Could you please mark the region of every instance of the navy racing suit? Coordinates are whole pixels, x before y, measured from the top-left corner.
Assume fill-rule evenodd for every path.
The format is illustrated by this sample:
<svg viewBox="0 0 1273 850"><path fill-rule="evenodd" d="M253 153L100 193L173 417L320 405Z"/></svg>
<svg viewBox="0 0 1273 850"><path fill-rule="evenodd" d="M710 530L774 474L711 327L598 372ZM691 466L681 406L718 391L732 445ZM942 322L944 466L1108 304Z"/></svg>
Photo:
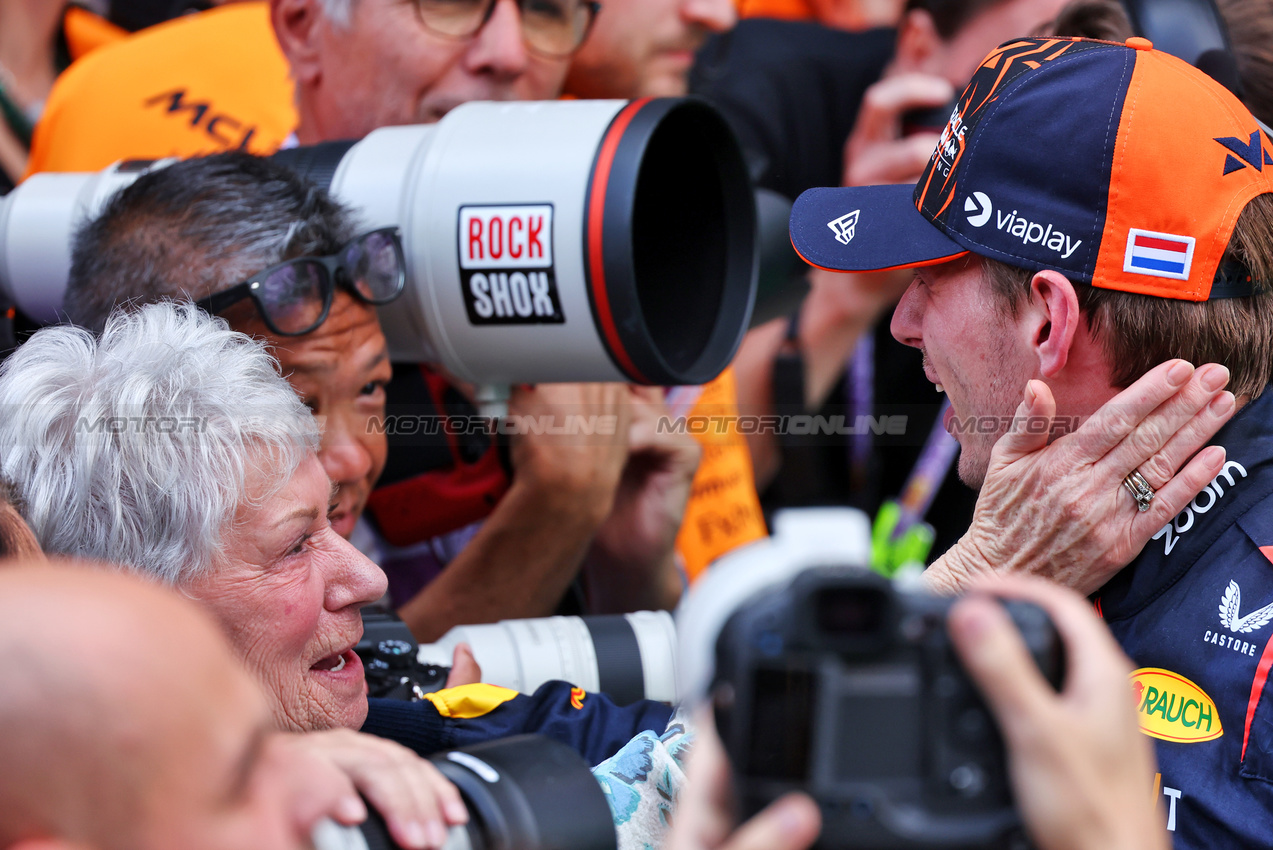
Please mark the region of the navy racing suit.
<svg viewBox="0 0 1273 850"><path fill-rule="evenodd" d="M1097 609L1137 668L1132 682L1141 730L1155 738L1159 773L1151 787L1177 848L1248 848L1273 846L1273 690L1267 684L1273 660L1273 392L1246 405L1214 440L1228 451L1224 469L1175 519L1156 534L1139 557L1110 581L1095 597Z"/></svg>

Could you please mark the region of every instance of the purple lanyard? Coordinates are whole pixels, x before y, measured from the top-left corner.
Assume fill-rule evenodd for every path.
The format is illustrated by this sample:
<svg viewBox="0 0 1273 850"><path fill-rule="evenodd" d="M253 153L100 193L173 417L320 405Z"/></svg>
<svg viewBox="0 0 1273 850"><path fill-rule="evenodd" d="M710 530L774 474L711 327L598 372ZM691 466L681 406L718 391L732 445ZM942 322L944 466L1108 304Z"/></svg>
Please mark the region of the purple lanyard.
<svg viewBox="0 0 1273 850"><path fill-rule="evenodd" d="M921 453L908 477L900 496L901 516L894 530L895 538L925 517L956 456L959 444L946 430L943 423L950 399L943 397L943 403ZM846 391L850 404L851 423L854 427L849 447L851 482L855 490L864 489L873 445L873 433L870 427L856 427L874 413L874 336L869 330L859 340L846 370Z"/></svg>
<svg viewBox="0 0 1273 850"><path fill-rule="evenodd" d="M874 336L869 328L858 341L845 373L846 393L849 400L850 424L852 428L849 450L850 472L850 482L853 489L860 492L866 490L870 458L873 448L873 435L869 427L858 428L874 411Z"/></svg>

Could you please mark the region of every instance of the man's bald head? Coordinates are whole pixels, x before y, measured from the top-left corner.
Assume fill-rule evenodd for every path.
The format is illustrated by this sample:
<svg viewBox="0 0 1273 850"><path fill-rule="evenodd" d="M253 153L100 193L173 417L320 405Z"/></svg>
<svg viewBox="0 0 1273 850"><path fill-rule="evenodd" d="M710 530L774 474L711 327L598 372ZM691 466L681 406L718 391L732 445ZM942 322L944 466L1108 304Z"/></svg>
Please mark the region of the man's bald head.
<svg viewBox="0 0 1273 850"><path fill-rule="evenodd" d="M239 846L294 848L301 846L309 827L286 802L299 791L294 769L285 769L263 698L232 656L217 626L194 603L135 577L89 567L27 565L0 571L0 717L0 765L0 848L44 840L100 849L178 847L209 850Z"/></svg>

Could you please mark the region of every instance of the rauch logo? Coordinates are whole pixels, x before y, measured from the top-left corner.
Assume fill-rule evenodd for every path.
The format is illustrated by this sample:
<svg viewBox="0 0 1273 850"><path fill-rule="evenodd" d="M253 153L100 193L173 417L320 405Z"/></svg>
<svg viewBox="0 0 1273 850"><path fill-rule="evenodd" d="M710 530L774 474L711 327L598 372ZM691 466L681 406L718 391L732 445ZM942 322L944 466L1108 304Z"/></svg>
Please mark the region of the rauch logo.
<svg viewBox="0 0 1273 850"><path fill-rule="evenodd" d="M1195 743L1213 740L1222 736L1223 730L1214 702L1198 685L1183 676L1162 668L1141 668L1131 673L1130 680L1136 700L1139 725L1144 734L1163 740L1181 743Z"/></svg>

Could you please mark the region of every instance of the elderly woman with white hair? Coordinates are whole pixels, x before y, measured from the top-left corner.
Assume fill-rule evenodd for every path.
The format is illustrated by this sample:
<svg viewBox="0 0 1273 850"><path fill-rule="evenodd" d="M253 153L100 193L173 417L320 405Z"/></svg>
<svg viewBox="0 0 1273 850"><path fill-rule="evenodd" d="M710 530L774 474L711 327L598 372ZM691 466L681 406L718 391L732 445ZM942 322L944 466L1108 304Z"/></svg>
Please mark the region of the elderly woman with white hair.
<svg viewBox="0 0 1273 850"><path fill-rule="evenodd" d="M165 302L112 316L100 338L70 326L44 328L0 366L0 475L11 481L25 517L46 553L110 561L169 585L205 605L220 621L241 658L265 687L278 727L296 732L335 731L302 738L337 762L383 814L400 845L441 846L448 823L467 818L457 792L429 764L404 747L347 729L379 733L422 754L522 732L540 731L572 744L595 765L643 730L663 731L672 712L668 706L643 702L619 709L600 694L579 696L565 682L546 685L530 696L479 683L446 690L415 704L368 699L361 661L353 650L362 633L360 609L383 596L387 582L381 570L332 529L327 517L333 487L318 459L319 425L282 376L264 346L193 307Z"/></svg>

